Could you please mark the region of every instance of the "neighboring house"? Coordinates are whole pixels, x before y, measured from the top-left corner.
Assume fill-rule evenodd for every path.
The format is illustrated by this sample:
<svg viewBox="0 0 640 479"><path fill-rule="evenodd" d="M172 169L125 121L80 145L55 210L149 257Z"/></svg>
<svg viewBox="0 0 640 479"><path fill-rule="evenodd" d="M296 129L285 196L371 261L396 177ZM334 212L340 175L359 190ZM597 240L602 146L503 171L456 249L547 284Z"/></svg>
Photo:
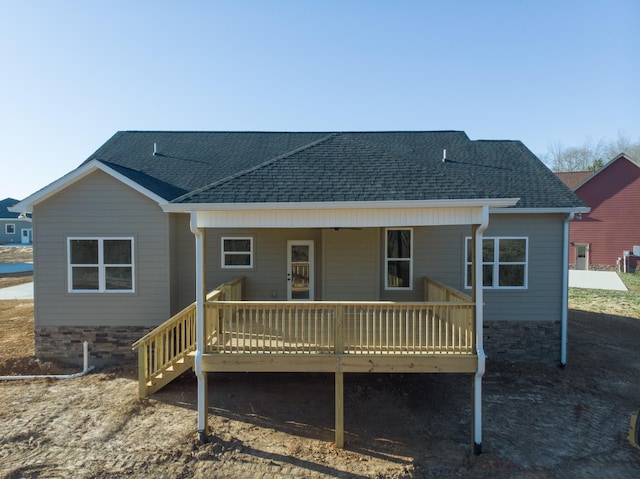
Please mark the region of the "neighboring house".
<svg viewBox="0 0 640 479"><path fill-rule="evenodd" d="M591 208L590 213L577 215L570 225L570 247L569 263L572 268L583 270L593 269L600 270L612 270L618 268L622 270L634 270L640 253L640 166L623 153L613 159L595 173L589 172L557 173L558 177L568 185L583 202Z"/></svg>
<svg viewBox="0 0 640 479"><path fill-rule="evenodd" d="M480 382L485 367L483 343L489 357L529 361L566 362L568 221L571 215L589 209L519 141L471 141L464 132L351 132L347 133L173 132L132 132L118 132L79 167L16 205L15 211L32 212L35 226L35 345L37 356L78 360L83 338L89 341L94 362L130 358L132 343L175 314L171 322L137 342L142 395L165 384L169 373L193 366L198 378L198 431L206 436L206 371L331 371L336 373L336 441L338 445L343 372L456 372L474 375L474 437L476 452L480 445ZM227 284L205 298L204 293L223 283Z"/></svg>
<svg viewBox="0 0 640 479"><path fill-rule="evenodd" d="M556 172L556 174L560 180L568 186L572 191L595 173L590 170L588 171L582 171L560 172Z"/></svg>
<svg viewBox="0 0 640 479"><path fill-rule="evenodd" d="M10 197L0 201L0 245L5 244L32 244L32 228L31 219L28 215L15 212L9 211L9 207L13 207L19 201Z"/></svg>

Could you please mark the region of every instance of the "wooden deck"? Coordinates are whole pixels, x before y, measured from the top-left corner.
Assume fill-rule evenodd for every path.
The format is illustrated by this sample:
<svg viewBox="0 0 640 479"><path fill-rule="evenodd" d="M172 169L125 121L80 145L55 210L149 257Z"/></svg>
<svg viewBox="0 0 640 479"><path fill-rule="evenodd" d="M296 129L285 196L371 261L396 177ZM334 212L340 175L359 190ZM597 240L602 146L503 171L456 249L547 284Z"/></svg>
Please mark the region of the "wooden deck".
<svg viewBox="0 0 640 479"><path fill-rule="evenodd" d="M424 279L424 302L403 303L383 302L320 302L243 301L244 280L239 278L217 288L207 295L204 307L206 344L202 362L203 371L344 372L475 372L477 368L475 336L474 307L470 297L429 278ZM135 343L132 348L139 350L139 396L151 395L186 370L193 367L196 347L196 307L194 303Z"/></svg>
<svg viewBox="0 0 640 479"><path fill-rule="evenodd" d="M223 301L205 303L207 345L203 359L204 371L262 371L285 372L301 371L344 372L475 372L477 365L473 324L473 302L427 302L407 303L363 302L278 302Z"/></svg>
<svg viewBox="0 0 640 479"><path fill-rule="evenodd" d="M206 437L207 409L207 372L332 372L335 376L335 442L338 448L344 445L344 373L363 372L388 372L432 373L439 372L476 373L480 366L477 352L475 324L475 305L468 296L430 279L424 279L424 302L401 303L389 302L323 302L243 301L244 279L240 278L220 286L207 295L203 307L204 351L197 352L197 307L194 303L132 345L139 353L139 393L142 397L157 391L189 368L194 368L198 377L199 415L199 434Z"/></svg>

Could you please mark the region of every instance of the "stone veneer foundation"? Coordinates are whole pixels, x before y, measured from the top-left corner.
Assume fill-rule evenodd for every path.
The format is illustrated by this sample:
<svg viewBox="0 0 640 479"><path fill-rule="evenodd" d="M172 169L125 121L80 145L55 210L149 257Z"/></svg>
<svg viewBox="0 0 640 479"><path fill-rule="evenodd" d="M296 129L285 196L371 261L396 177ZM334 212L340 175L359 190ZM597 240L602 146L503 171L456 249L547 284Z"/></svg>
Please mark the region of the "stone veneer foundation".
<svg viewBox="0 0 640 479"><path fill-rule="evenodd" d="M557 321L484 321L484 348L488 360L558 364L560 360L561 348L561 323Z"/></svg>
<svg viewBox="0 0 640 479"><path fill-rule="evenodd" d="M137 358L136 352L132 350L131 345L151 330L147 327L128 327L63 326L59 327L35 327L35 356L41 359L53 359L67 363L82 365L83 361L83 351L82 342L87 340L89 348L89 364L99 365L125 363L136 364Z"/></svg>

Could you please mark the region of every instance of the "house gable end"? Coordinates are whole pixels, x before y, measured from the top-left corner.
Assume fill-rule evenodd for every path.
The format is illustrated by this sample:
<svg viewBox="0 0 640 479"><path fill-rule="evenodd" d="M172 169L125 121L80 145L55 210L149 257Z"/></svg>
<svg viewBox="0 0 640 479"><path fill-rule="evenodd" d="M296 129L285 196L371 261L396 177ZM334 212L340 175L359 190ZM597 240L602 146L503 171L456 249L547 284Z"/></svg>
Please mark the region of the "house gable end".
<svg viewBox="0 0 640 479"><path fill-rule="evenodd" d="M576 189L576 194L592 207L592 216L599 214L595 210L606 203L617 209L627 210L640 203L640 167L625 157L619 157L604 168L586 182Z"/></svg>
<svg viewBox="0 0 640 479"><path fill-rule="evenodd" d="M96 171L101 171L133 189L144 196L159 204L167 202L163 198L148 190L126 176L96 159L81 166L47 186L14 205L10 210L17 212L31 212L34 206L61 192L70 186Z"/></svg>

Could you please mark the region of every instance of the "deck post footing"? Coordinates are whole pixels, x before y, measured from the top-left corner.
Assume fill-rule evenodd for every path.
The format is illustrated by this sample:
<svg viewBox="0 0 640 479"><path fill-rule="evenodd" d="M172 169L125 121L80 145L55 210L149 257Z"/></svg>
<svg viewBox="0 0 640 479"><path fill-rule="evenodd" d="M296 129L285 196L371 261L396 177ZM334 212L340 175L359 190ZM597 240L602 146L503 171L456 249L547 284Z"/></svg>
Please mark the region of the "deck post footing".
<svg viewBox="0 0 640 479"><path fill-rule="evenodd" d="M198 433L198 442L201 444L207 444L209 441L209 437L206 433L206 431L203 431L199 430Z"/></svg>

